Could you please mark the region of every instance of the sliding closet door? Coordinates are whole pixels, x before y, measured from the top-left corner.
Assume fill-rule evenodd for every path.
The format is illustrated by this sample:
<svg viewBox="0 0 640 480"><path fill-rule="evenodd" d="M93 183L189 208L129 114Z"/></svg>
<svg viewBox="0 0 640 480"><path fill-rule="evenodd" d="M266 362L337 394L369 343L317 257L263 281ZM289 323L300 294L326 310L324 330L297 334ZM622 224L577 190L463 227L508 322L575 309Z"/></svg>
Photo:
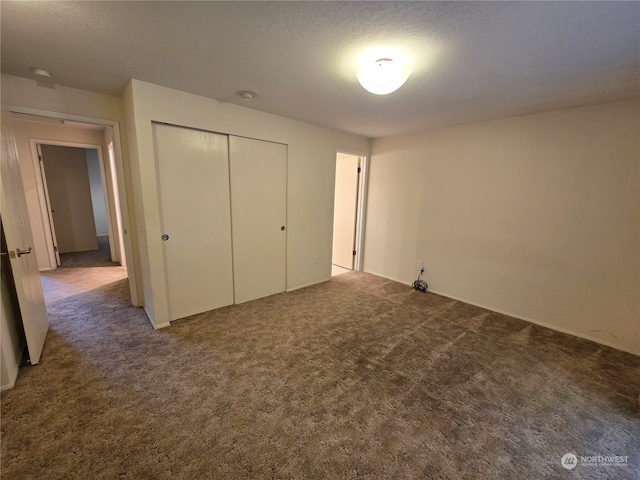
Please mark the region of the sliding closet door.
<svg viewBox="0 0 640 480"><path fill-rule="evenodd" d="M153 124L154 138L159 178L158 178L163 238L156 240L163 242L170 316L171 320L233 304L233 288L228 159L228 136L162 124Z"/></svg>
<svg viewBox="0 0 640 480"><path fill-rule="evenodd" d="M286 287L286 160L287 156L286 145L252 139L230 136L231 209L232 213L234 283L236 304L285 291Z"/></svg>

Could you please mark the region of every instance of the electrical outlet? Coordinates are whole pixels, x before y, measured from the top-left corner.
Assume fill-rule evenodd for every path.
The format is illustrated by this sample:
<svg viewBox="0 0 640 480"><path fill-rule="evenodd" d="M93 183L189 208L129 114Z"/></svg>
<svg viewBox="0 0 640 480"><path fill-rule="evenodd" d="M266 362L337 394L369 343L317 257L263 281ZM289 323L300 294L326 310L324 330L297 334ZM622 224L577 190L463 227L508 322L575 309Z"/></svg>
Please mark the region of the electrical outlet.
<svg viewBox="0 0 640 480"><path fill-rule="evenodd" d="M423 260L419 260L418 263L418 269L423 269L424 267L424 262Z"/></svg>

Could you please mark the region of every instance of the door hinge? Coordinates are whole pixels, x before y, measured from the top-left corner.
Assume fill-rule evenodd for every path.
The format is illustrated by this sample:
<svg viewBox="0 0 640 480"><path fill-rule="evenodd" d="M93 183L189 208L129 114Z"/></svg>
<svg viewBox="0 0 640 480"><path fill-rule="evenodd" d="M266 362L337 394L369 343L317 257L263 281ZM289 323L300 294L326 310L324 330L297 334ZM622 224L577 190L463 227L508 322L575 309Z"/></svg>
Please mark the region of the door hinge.
<svg viewBox="0 0 640 480"><path fill-rule="evenodd" d="M361 167L358 167L357 172L360 173L361 173Z"/></svg>
<svg viewBox="0 0 640 480"><path fill-rule="evenodd" d="M353 256L357 255L356 254L356 250L353 250Z"/></svg>
<svg viewBox="0 0 640 480"><path fill-rule="evenodd" d="M54 247L53 247L55 252L58 252L58 247L54 245Z"/></svg>

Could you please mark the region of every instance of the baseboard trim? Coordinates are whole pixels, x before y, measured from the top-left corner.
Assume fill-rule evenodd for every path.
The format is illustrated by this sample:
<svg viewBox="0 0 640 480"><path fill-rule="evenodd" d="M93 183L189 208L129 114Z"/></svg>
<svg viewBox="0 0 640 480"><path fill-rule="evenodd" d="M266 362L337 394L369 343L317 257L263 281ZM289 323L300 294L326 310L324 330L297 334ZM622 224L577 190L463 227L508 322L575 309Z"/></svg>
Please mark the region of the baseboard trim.
<svg viewBox="0 0 640 480"><path fill-rule="evenodd" d="M288 292L291 292L304 288L323 283L330 280L330 278L326 278L321 280L298 286L292 288L288 288L284 291Z"/></svg>
<svg viewBox="0 0 640 480"><path fill-rule="evenodd" d="M621 346L612 344L612 343L578 332L527 317L491 307L475 302L430 289L428 292L441 296L456 300L488 310L515 318L543 327L583 339L591 341L595 343L628 353L640 356L640 350L636 351L629 349L622 348Z"/></svg>
<svg viewBox="0 0 640 480"><path fill-rule="evenodd" d="M466 303L472 305L488 310L515 318L543 327L583 339L618 350L640 356L640 348L636 351L631 349L627 349L608 341L599 339L592 336L540 321L510 312L498 309L462 298L438 291L429 289L428 292L441 296ZM412 284L388 276L369 271L365 272L406 285Z"/></svg>
<svg viewBox="0 0 640 480"><path fill-rule="evenodd" d="M3 392L14 388L16 380L17 380L17 373L16 371L16 376L9 384L1 386L0 388L0 392L1 390Z"/></svg>
<svg viewBox="0 0 640 480"><path fill-rule="evenodd" d="M171 322L160 323L162 324L156 324L152 318L152 317L146 307L147 306L142 307L146 314L148 319L150 322L154 330L156 330L164 328L171 326Z"/></svg>
<svg viewBox="0 0 640 480"><path fill-rule="evenodd" d="M373 271L363 270L363 272L383 278L389 280L405 285L409 286L412 284L401 280L385 275L374 272Z"/></svg>
<svg viewBox="0 0 640 480"><path fill-rule="evenodd" d="M170 326L171 324L170 322L166 322L161 324L156 325L150 313L146 307L147 306L142 306L142 307L144 311L154 330L156 330Z"/></svg>

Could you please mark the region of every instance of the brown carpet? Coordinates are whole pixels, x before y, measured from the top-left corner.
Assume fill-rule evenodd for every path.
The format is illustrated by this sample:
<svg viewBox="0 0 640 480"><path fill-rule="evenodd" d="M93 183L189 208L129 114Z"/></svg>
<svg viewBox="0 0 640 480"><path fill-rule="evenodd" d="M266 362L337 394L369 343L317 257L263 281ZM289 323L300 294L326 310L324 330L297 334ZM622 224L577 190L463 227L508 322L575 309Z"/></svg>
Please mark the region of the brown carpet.
<svg viewBox="0 0 640 480"><path fill-rule="evenodd" d="M89 267L110 267L117 266L117 264L111 261L110 249L108 236L97 236L98 245L98 249L89 251L65 253L60 253L61 266L66 268Z"/></svg>
<svg viewBox="0 0 640 480"><path fill-rule="evenodd" d="M322 284L177 321L169 328L153 332L142 310L127 306L127 284L123 267L61 268L43 275L51 326L40 365L22 368L15 389L2 393L2 479L118 479L271 479L441 478L445 479L640 478L640 415L637 403L640 386L640 358L432 294L419 293L406 286L363 273L347 273ZM608 455L629 456L625 465L581 464L571 471L561 467L560 457L569 451L579 456Z"/></svg>

